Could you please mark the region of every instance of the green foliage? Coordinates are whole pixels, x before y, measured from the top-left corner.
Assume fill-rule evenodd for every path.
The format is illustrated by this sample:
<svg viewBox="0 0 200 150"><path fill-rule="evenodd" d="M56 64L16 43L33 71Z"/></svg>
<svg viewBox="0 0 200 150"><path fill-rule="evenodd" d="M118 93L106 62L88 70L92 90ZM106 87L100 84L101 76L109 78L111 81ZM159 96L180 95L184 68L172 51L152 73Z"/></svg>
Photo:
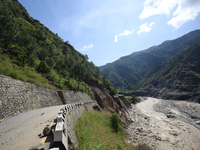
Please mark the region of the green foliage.
<svg viewBox="0 0 200 150"><path fill-rule="evenodd" d="M94 78L97 80L102 80L100 73L99 68L94 65L93 62L89 62L88 59L89 59L87 55L83 55L75 50L73 46L69 44L69 41L64 42L58 35L53 33L47 28L37 20L36 20L29 16L28 12L26 10L18 1L10 0L0 0L0 18L1 22L0 27L0 55L6 53L12 61L13 65L20 70L25 70L22 68L27 68L27 66L36 70L40 73L42 73L43 77L47 79L51 81L51 85L61 89L78 90L83 92L87 92L92 98L93 96L91 90L86 82ZM36 76L32 76L27 74L29 82L33 83L37 83L37 79ZM13 72L12 71L11 76L15 78L20 78L20 74ZM47 80L45 80L41 83L47 84ZM111 88L111 84L107 87ZM7 72L8 76L10 74Z"/></svg>
<svg viewBox="0 0 200 150"><path fill-rule="evenodd" d="M8 0L1 0L0 3L0 33L1 33L0 36L0 43L4 46L5 50L6 50L11 42L15 42L17 38L19 35L19 28L18 30L17 25L13 17L13 15L11 11L10 12L9 7L7 1Z"/></svg>
<svg viewBox="0 0 200 150"><path fill-rule="evenodd" d="M76 149L83 150L91 150L95 149L104 150L124 150L132 148L130 147L132 146L127 146L124 141L125 137L123 131L117 132L119 133L114 132L110 125L110 114L109 114L102 112L95 111L93 110L94 111L89 111L84 115L80 117L76 123L75 130L77 135L78 141L78 148Z"/></svg>
<svg viewBox="0 0 200 150"><path fill-rule="evenodd" d="M199 61L200 51L199 52L200 45L200 41L199 41L192 46L179 53L178 53L173 57L162 63L154 67L148 72L146 74L141 81L136 84L133 84L129 85L129 89L133 89L136 90L142 87L151 83L151 84L165 81L170 79L173 80L177 79L182 78L181 72L184 71L186 76L190 77L187 81L183 81L188 83L186 84L189 84L194 87L197 86L199 86L199 83L197 82L200 78L200 71L199 67L200 63Z"/></svg>
<svg viewBox="0 0 200 150"><path fill-rule="evenodd" d="M54 87L48 83L48 80L41 76L41 74L36 73L33 68L27 66L23 67L20 67L15 64L14 65L8 56L4 54L5 55L0 55L0 74L3 74L26 82L30 82L38 85L41 86L49 88L56 88Z"/></svg>
<svg viewBox="0 0 200 150"><path fill-rule="evenodd" d="M113 97L115 94L116 96L117 90L116 92L116 87L112 85L112 83L106 79L106 75L105 74L102 80L103 80L103 86L106 87L107 90L109 94Z"/></svg>
<svg viewBox="0 0 200 150"><path fill-rule="evenodd" d="M48 73L52 70L51 69L47 64L45 61L41 61L37 69L39 72L47 74Z"/></svg>
<svg viewBox="0 0 200 150"><path fill-rule="evenodd" d="M117 133L122 129L122 128L119 123L119 119L117 114L113 113L110 118L110 121L112 129Z"/></svg>
<svg viewBox="0 0 200 150"><path fill-rule="evenodd" d="M139 98L137 96L133 95L131 97L131 101L134 105L135 104L139 102Z"/></svg>

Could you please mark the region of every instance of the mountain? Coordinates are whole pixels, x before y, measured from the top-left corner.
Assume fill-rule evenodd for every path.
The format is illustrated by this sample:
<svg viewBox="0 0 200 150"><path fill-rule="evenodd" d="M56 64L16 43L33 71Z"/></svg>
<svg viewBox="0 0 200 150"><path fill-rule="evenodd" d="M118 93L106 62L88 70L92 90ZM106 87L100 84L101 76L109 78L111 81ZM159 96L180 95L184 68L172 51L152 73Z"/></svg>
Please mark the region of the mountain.
<svg viewBox="0 0 200 150"><path fill-rule="evenodd" d="M151 69L157 65L162 63L170 59L178 53L184 51L200 40L200 30L195 30L181 37L174 40L172 40L166 41L159 45L158 46L154 46L142 51L132 53L131 55L123 57L119 59L112 63L110 63L104 66L100 66L99 68L101 72L101 75L105 76L109 81L117 87L119 88L123 88L128 86L131 87L130 84L133 85L142 80L145 76Z"/></svg>
<svg viewBox="0 0 200 150"><path fill-rule="evenodd" d="M48 85L48 87L52 88L56 88L66 90L77 90L87 92L91 95L91 91L87 83L89 80L93 80L97 81L107 88L110 93L115 93L115 88L111 84L111 83L101 76L100 73L99 68L94 65L93 62L88 61L88 56L82 54L75 50L75 49L69 42L62 39L56 34L51 31L41 23L37 20L31 17L23 6L16 0L1 0L0 3L0 61L0 74L6 75L25 81L44 86Z"/></svg>
<svg viewBox="0 0 200 150"><path fill-rule="evenodd" d="M200 57L199 59L200 53L200 39L199 42L188 48L184 51L180 52L170 59L152 68L144 77L141 81L136 84L133 84L129 85L129 89L137 89L142 88L138 91L134 93L136 94L157 97L167 99L189 100L193 100L197 99L200 94Z"/></svg>

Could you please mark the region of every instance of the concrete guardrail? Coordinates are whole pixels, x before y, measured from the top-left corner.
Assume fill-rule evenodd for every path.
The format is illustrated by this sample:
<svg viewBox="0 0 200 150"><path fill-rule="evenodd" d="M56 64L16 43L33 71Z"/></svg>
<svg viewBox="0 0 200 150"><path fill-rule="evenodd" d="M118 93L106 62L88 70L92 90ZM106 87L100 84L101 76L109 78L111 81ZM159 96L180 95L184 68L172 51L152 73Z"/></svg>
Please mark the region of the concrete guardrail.
<svg viewBox="0 0 200 150"><path fill-rule="evenodd" d="M61 108L56 119L56 123L55 130L53 133L53 143L50 150L68 150L68 136L66 135L67 133L66 121L65 117L66 119L66 114L67 112L72 110L73 109L78 108L91 103L96 103L96 101L90 101L88 102L84 102L84 103L82 102L70 104L65 105L63 108Z"/></svg>

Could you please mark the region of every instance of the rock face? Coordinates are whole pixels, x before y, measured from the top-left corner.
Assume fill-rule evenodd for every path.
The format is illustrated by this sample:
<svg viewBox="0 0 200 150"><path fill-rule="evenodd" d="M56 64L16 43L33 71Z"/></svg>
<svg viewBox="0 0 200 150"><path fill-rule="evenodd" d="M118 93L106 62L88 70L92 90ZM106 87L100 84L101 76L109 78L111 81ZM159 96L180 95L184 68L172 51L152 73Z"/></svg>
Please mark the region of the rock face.
<svg viewBox="0 0 200 150"><path fill-rule="evenodd" d="M89 84L95 98L95 100L97 100L98 105L106 111L113 113L117 113L120 119L120 120L124 126L128 125L132 121L129 116L128 108L131 108L131 104L126 103L122 102L126 100L119 98L121 97L116 97L114 98L110 96L110 95L103 86L102 86L95 81L90 81Z"/></svg>

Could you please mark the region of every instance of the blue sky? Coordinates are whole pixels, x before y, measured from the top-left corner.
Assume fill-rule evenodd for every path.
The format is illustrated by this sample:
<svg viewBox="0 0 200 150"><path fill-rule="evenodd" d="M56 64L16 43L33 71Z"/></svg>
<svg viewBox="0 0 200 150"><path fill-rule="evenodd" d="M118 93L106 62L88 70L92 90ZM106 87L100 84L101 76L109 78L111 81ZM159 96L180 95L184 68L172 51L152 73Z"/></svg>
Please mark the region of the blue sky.
<svg viewBox="0 0 200 150"><path fill-rule="evenodd" d="M200 0L74 0L18 0L27 10L31 17L38 20L53 32L58 34L64 41L67 41L78 51L89 56L89 61L93 61L96 66L101 66L119 59L120 57L128 55L134 52L146 49L152 46L161 44L163 41L177 38L189 32L200 28Z"/></svg>

